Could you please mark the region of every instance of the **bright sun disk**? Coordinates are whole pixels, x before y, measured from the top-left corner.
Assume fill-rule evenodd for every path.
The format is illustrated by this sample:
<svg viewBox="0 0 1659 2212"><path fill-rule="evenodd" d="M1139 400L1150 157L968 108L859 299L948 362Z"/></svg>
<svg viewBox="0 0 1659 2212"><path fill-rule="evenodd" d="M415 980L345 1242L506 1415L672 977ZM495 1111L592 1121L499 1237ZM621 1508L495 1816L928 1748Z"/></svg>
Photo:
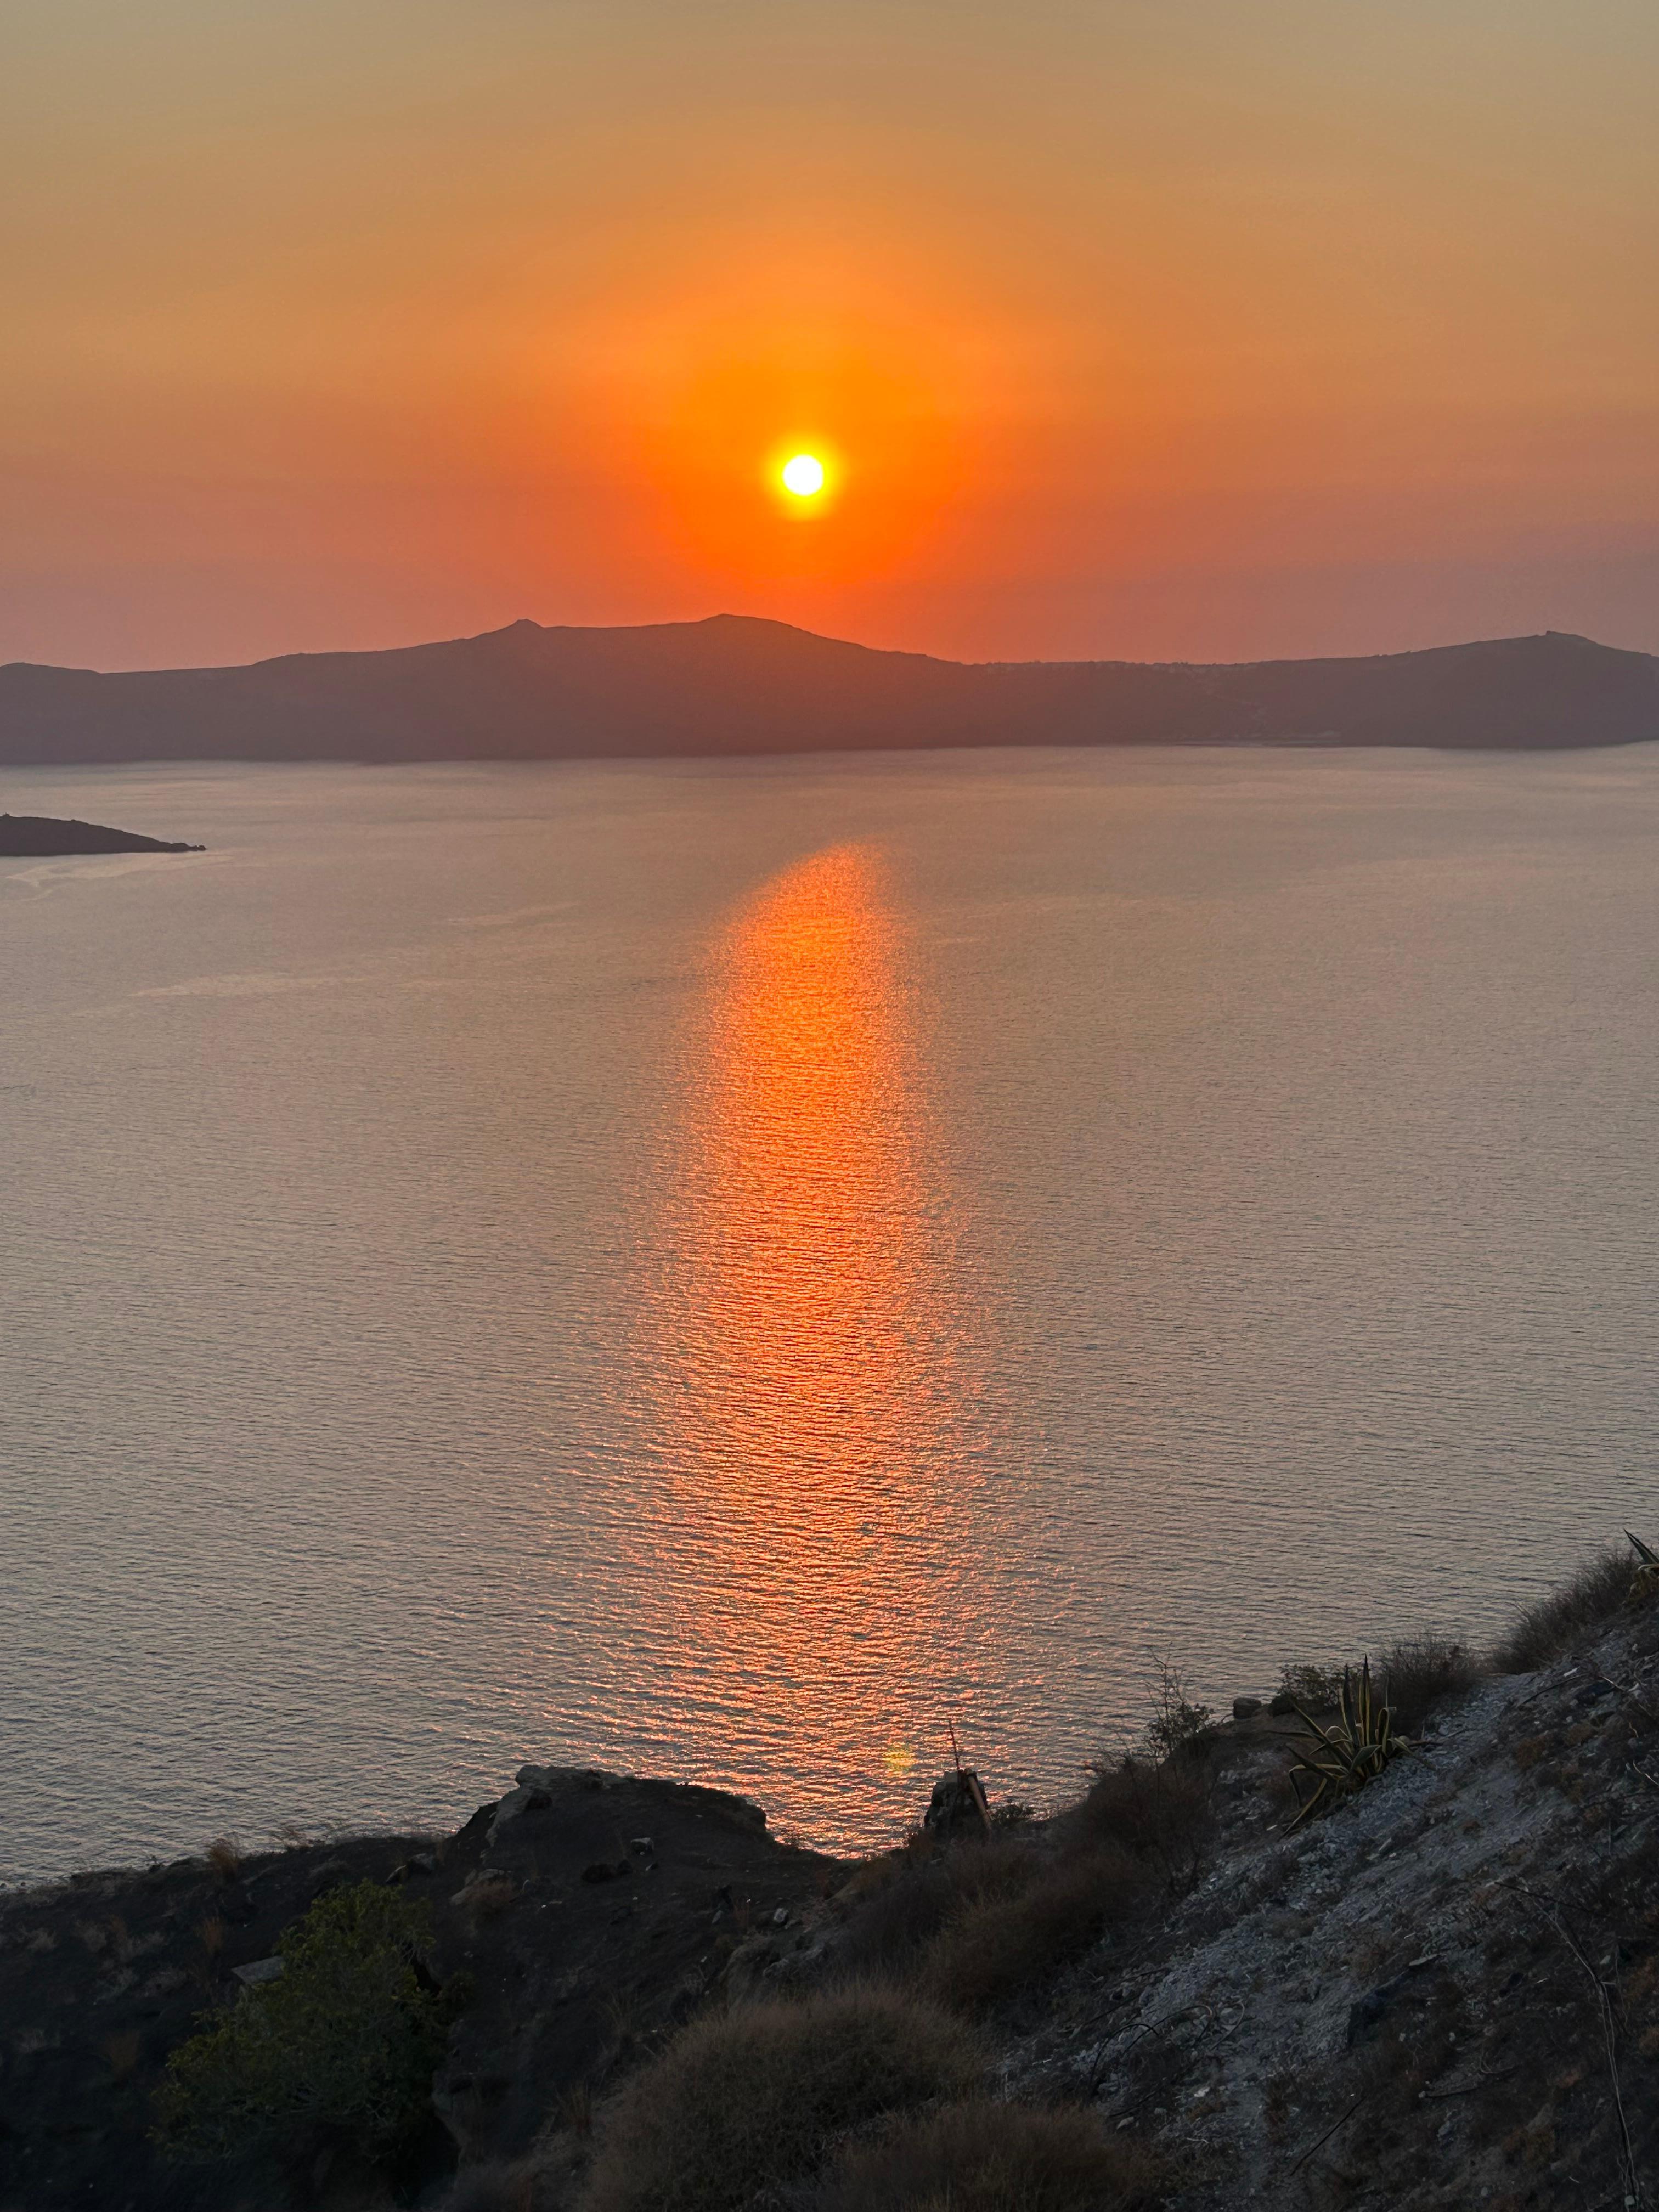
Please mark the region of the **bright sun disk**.
<svg viewBox="0 0 1659 2212"><path fill-rule="evenodd" d="M799 497L810 497L822 490L824 480L824 470L819 460L811 454L802 453L791 458L781 469L781 478L786 489Z"/></svg>

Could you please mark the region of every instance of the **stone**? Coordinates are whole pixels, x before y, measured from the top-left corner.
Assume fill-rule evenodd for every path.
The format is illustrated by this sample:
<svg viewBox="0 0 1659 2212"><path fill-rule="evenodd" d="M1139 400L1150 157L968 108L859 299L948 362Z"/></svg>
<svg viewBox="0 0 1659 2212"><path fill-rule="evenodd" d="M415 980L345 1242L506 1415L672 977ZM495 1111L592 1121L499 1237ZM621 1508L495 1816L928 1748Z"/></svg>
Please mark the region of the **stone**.
<svg viewBox="0 0 1659 2212"><path fill-rule="evenodd" d="M386 1886L401 1886L416 1879L431 1877L438 1872L437 1860L431 1853L416 1853L393 1869L386 1878Z"/></svg>
<svg viewBox="0 0 1659 2212"><path fill-rule="evenodd" d="M234 1978L246 1986L256 1987L270 1984L282 1978L285 1971L285 1960L280 1957L272 1956L236 1967L232 1970Z"/></svg>
<svg viewBox="0 0 1659 2212"><path fill-rule="evenodd" d="M1258 1698L1249 1696L1238 1696L1232 1701L1232 1714L1235 1721L1246 1721L1260 1714L1263 1709L1263 1701Z"/></svg>
<svg viewBox="0 0 1659 2212"><path fill-rule="evenodd" d="M1409 1978L1409 1971L1375 1988L1350 2007L1346 2029L1346 2045L1351 2049L1370 2039L1377 2031L1389 2008L1406 1989Z"/></svg>
<svg viewBox="0 0 1659 2212"><path fill-rule="evenodd" d="M309 1885L308 1893L313 1901L352 1880L352 1870L344 1858L330 1857L319 1864L313 1872Z"/></svg>
<svg viewBox="0 0 1659 2212"><path fill-rule="evenodd" d="M505 1872L479 1867L470 1875L461 1888L451 1897L451 1904L464 1910L491 1915L505 1910L518 1895L517 1887Z"/></svg>
<svg viewBox="0 0 1659 2212"><path fill-rule="evenodd" d="M757 1993L768 1969L776 1962L777 1954L770 1939L757 1932L739 1943L731 1954L725 1969L726 1985L732 1995L738 1996Z"/></svg>
<svg viewBox="0 0 1659 2212"><path fill-rule="evenodd" d="M550 1792L542 1783L524 1781L499 1802L489 1832L489 1840L493 1840L504 1826L528 1814L546 1809L552 1802ZM536 1770L520 1770L532 1774Z"/></svg>
<svg viewBox="0 0 1659 2212"><path fill-rule="evenodd" d="M976 1774L972 1770L957 1769L946 1773L935 1784L922 1826L946 1838L963 1826L982 1833L988 1826L984 1795Z"/></svg>

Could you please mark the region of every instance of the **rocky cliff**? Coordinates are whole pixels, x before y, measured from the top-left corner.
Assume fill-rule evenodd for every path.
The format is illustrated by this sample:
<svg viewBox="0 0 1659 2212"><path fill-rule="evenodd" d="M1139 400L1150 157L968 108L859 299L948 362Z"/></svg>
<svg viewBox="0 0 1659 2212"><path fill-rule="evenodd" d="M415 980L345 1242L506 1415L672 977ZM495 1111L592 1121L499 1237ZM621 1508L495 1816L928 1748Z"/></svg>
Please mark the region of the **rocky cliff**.
<svg viewBox="0 0 1659 2212"><path fill-rule="evenodd" d="M1298 1676L1303 1710L1250 1710L1220 1728L1179 1703L1157 1717L1148 1746L1103 1761L1085 1799L1042 1819L949 1776L911 1838L850 1865L774 1841L757 1808L711 1790L534 1765L453 1836L315 1841L245 1856L228 1842L178 1864L75 1877L0 1902L0 2206L124 2212L418 2203L463 2212L847 2212L960 2204L975 2212L1340 2206L1401 2212L1650 2205L1659 2165L1659 1604L1627 1565L1607 1559L1487 1668L1437 1644L1395 1655L1395 1750L1364 1786L1299 1818L1321 1748L1318 1670ZM421 1904L430 1931L419 1972L453 2009L446 2051L398 2160L374 2164L301 2126L207 2166L169 2160L150 2137L164 2066L198 2019L256 2001L284 1937L317 1899L368 1881Z"/></svg>

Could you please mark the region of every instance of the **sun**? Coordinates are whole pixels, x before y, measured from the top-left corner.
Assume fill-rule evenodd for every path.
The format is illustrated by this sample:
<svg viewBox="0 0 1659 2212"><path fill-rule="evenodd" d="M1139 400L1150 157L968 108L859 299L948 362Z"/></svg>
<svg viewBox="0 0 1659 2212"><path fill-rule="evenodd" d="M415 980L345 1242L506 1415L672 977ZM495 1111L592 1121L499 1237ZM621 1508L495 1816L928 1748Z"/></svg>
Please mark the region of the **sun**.
<svg viewBox="0 0 1659 2212"><path fill-rule="evenodd" d="M794 455L786 462L781 471L781 480L786 489L795 496L805 499L812 497L822 491L825 480L825 471L822 462L815 456L804 453Z"/></svg>

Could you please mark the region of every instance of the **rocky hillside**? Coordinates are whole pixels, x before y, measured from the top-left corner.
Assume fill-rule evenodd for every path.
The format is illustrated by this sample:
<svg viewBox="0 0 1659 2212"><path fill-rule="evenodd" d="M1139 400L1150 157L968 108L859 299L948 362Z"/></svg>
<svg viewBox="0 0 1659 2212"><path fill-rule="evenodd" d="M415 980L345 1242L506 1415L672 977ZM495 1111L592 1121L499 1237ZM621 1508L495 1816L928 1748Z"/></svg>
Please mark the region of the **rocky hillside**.
<svg viewBox="0 0 1659 2212"><path fill-rule="evenodd" d="M707 2000L729 1954L755 1920L796 1919L832 1863L774 1842L757 1807L719 1792L585 1773L524 1770L528 1781L447 1838L391 1836L313 1841L245 1857L223 1840L198 1859L118 1873L88 1873L0 1899L0 2212L95 2206L98 2212L268 2212L279 2206L383 2204L428 2196L457 2161L522 2151L574 2095L601 2098L615 2077ZM368 2169L348 2142L306 2140L297 2163L288 2142L250 2142L245 2156L205 2163L167 2159L150 2136L166 2060L201 2020L261 1984L282 1935L318 1902L364 1881L392 1887L430 1921L432 1978L466 1996L432 2087L429 2124L415 2131L387 2176Z"/></svg>
<svg viewBox="0 0 1659 2212"><path fill-rule="evenodd" d="M776 1844L756 1808L718 1793L536 1767L453 1837L313 1843L246 1860L224 1845L199 1860L15 1893L0 1908L0 2212L94 2203L112 2212L422 2204L460 2212L1234 2212L1248 2206L1513 2211L1651 2205L1659 2173L1659 1612L1645 1577L1609 1558L1513 1637L1497 1672L1436 1643L1399 1650L1382 1665L1407 1744L1354 1795L1298 1820L1314 1739L1297 1711L1253 1711L1220 1728L1167 1700L1140 1751L1106 1760L1082 1802L1039 1820L946 1777L927 1820L903 1846L852 1867ZM245 2078L201 2075L232 2121L228 2154L191 2163L153 2140L166 2064L199 2015L258 2028L269 1992L308 1971L291 1940L317 1899L362 1893L407 1899L423 1929L399 2004L428 2006L441 2046L391 2148L370 2148L290 2070L275 2118ZM344 1966L326 1986L329 2033L360 2001ZM1306 1669L1297 1686L1310 1711L1326 1685Z"/></svg>
<svg viewBox="0 0 1659 2212"><path fill-rule="evenodd" d="M1618 1626L1537 1672L1486 1681L1431 1722L1420 1744L1340 1810L1286 1834L1275 1779L1285 1752L1281 1723L1238 1729L1217 1761L1222 1816L1212 1865L1153 1936L1094 1954L1051 1992L1045 2019L1010 2024L1001 2075L1011 2094L1088 2099L1109 2126L1154 2134L1183 2179L1175 2202L1211 2212L1256 2204L1520 2208L1644 2203L1659 2169L1659 1635L1647 1620Z"/></svg>

